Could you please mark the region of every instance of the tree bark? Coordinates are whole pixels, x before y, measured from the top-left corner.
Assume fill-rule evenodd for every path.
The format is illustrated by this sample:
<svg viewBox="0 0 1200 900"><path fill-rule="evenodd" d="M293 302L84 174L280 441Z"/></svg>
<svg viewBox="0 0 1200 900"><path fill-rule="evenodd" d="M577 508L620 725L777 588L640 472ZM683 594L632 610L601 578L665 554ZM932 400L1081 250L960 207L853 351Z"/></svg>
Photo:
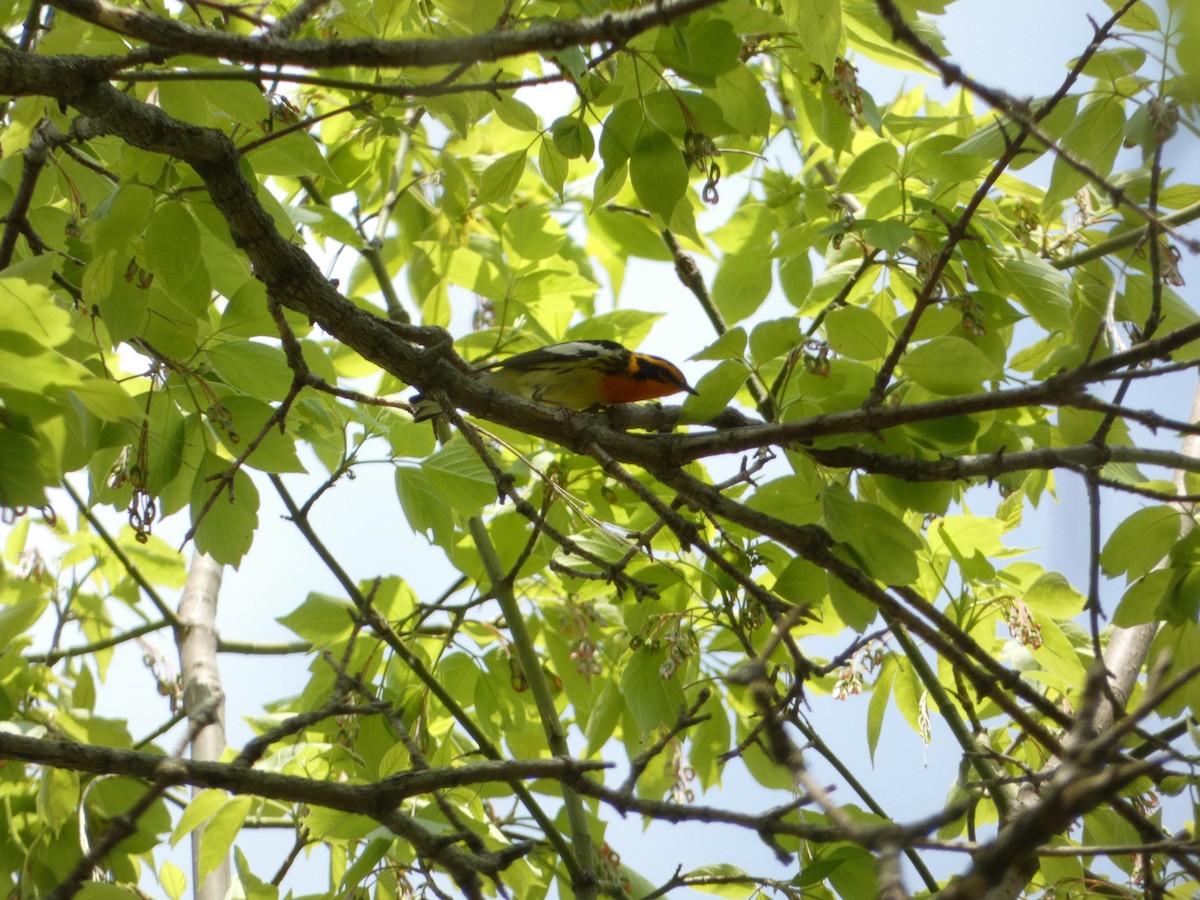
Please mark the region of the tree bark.
<svg viewBox="0 0 1200 900"><path fill-rule="evenodd" d="M224 699L217 659L218 637L215 622L223 568L206 554L195 552L186 585L180 601L179 616L183 624L177 631L183 686L183 700L190 722L198 729L191 748L192 759L204 761L218 761L225 750ZM224 900L228 893L231 879L231 871L228 856L206 878L200 871L200 852L203 830L201 825L191 836L194 897L198 900ZM206 722L198 723L192 718L199 712L207 718Z"/></svg>

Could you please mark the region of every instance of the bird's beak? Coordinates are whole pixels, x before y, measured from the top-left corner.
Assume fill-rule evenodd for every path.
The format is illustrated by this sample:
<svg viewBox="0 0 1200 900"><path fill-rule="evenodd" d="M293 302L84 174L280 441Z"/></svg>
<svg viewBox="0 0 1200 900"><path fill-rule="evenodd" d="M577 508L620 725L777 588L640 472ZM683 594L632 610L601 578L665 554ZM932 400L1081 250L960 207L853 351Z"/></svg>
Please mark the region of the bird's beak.
<svg viewBox="0 0 1200 900"><path fill-rule="evenodd" d="M683 390L687 393L694 396L699 396L699 392L690 386L685 384Z"/></svg>

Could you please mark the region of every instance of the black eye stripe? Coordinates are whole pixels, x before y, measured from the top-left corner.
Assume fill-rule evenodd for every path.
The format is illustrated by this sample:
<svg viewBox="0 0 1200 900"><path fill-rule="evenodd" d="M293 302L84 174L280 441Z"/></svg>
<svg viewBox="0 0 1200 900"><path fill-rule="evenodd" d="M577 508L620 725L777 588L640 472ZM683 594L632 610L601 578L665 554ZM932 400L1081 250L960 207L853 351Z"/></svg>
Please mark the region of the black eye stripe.
<svg viewBox="0 0 1200 900"><path fill-rule="evenodd" d="M638 380L648 380L674 384L685 382L683 375L674 365L660 358L643 355L638 355L637 361L640 365L630 373L631 377Z"/></svg>

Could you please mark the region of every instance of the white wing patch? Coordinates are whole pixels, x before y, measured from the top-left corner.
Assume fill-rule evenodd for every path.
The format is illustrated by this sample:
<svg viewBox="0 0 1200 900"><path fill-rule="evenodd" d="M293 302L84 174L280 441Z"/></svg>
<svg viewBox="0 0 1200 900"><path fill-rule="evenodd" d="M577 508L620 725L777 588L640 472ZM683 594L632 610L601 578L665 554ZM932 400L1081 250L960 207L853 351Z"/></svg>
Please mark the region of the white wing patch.
<svg viewBox="0 0 1200 900"><path fill-rule="evenodd" d="M629 351L621 345L611 341L572 341L550 345L513 356L480 368L487 369L502 369L523 370L555 365L559 363L598 358L613 359L623 359Z"/></svg>
<svg viewBox="0 0 1200 900"><path fill-rule="evenodd" d="M539 351L532 351L568 358L620 357L626 350L613 342L583 341L570 341L546 346Z"/></svg>

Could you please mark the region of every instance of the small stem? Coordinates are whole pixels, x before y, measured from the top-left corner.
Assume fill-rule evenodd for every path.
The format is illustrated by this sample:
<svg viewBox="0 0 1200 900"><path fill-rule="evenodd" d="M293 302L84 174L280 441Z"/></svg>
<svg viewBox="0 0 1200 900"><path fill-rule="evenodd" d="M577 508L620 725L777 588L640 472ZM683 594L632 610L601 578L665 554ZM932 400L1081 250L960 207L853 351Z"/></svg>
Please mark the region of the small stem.
<svg viewBox="0 0 1200 900"><path fill-rule="evenodd" d="M468 527L491 583L491 590L505 617L517 655L538 710L551 753L560 757L570 757L570 752L549 684L544 672L532 637L514 594L511 582L505 579L504 570L482 519L476 515L468 520ZM571 830L573 847L580 877L571 884L577 898L592 900L597 897L599 886L595 872L592 843L585 810L578 793L563 784L563 800Z"/></svg>

